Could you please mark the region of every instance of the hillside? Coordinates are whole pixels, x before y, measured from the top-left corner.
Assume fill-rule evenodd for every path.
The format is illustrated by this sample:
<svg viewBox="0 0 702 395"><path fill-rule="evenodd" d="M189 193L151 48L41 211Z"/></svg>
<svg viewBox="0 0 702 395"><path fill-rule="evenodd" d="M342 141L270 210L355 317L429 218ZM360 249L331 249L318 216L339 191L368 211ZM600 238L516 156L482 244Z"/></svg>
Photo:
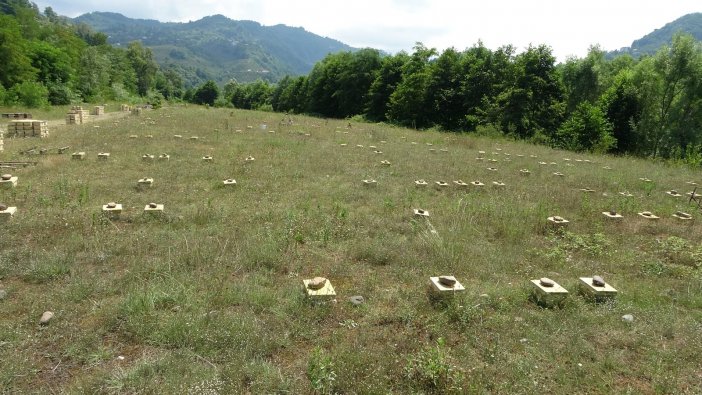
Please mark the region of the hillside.
<svg viewBox="0 0 702 395"><path fill-rule="evenodd" d="M116 13L94 12L74 18L75 22L87 24L96 30L107 34L110 43L117 46L126 46L129 42L138 40L153 50L156 59L162 67L175 68L182 73L187 84L193 86L208 78L223 83L233 78L240 82L249 82L260 78L269 81L276 81L287 74L300 75L308 73L313 65L329 53L352 50L349 46L332 39L318 36L303 29L283 25L265 26L253 21L235 21L220 15L206 17L200 20L186 23L164 23L154 20L132 19Z"/></svg>
<svg viewBox="0 0 702 395"><path fill-rule="evenodd" d="M508 140L310 117L183 105L77 126L57 126L46 139L6 138L2 161L37 161L37 165L2 170L18 177L16 187L0 188L0 202L17 209L0 238L0 387L6 393L127 393L456 394L473 393L524 394L699 393L702 307L702 212L688 203L691 180L702 183L700 170L625 157L576 154ZM543 308L530 300L534 279L552 278L571 292L559 308ZM620 292L615 300L594 304L579 294L580 277L599 274ZM466 289L439 301L427 293L430 276L453 275ZM302 280L326 276L336 290L336 298L316 301L306 298ZM124 205L120 218L109 219L101 210L109 201ZM83 161L57 154L57 146L87 153ZM546 219L555 214L571 221L560 230ZM24 156L18 153L33 147L50 149L45 155ZM143 213L149 202L165 205L162 214ZM35 112L34 116L60 118L67 108L51 113ZM692 213L692 221L672 217L677 210ZM47 325L38 324L46 310L55 313ZM153 184L139 188L136 180L153 177ZM624 217L612 220L601 213L615 210ZM170 159L143 160L144 154L165 155ZM643 218L642 211L653 211L660 219ZM413 215L414 208L428 211L428 217ZM98 160L98 152L110 152L108 160ZM236 179L236 185L224 186L226 178Z"/></svg>
<svg viewBox="0 0 702 395"><path fill-rule="evenodd" d="M652 54L665 45L670 45L675 34L680 32L689 34L699 41L702 41L702 13L692 13L679 18L674 21L667 24L661 28L657 29L641 38L633 41L632 45L610 53L610 56L625 54L629 54L636 57L647 54Z"/></svg>

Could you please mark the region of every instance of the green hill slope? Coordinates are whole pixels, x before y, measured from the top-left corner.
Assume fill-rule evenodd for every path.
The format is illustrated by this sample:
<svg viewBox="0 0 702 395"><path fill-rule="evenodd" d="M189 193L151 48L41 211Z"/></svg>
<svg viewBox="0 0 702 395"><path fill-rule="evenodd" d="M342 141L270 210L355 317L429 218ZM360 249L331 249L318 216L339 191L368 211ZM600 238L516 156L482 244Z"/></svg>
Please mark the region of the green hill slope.
<svg viewBox="0 0 702 395"><path fill-rule="evenodd" d="M639 56L654 53L663 46L671 44L673 36L677 33L688 33L698 40L702 42L702 13L692 13L677 19L633 42L631 46L610 53L611 55L628 54L638 57Z"/></svg>
<svg viewBox="0 0 702 395"><path fill-rule="evenodd" d="M290 27L284 25L264 26L252 21L235 21L220 15L206 17L200 20L186 23L164 23L154 20L132 19L116 13L95 12L76 17L75 22L84 23L109 36L109 42L118 46L126 46L129 42L138 40L152 49L159 64L180 70L189 84L194 85L205 79L212 79L221 83L233 78L241 82L249 82L260 78L271 81L276 81L286 74L299 75L308 73L314 64L329 53L351 50L349 46L332 39L318 36L303 29Z"/></svg>
<svg viewBox="0 0 702 395"><path fill-rule="evenodd" d="M702 305L702 212L688 203L688 197L665 194L673 188L684 194L702 181L700 170L622 157L581 155L508 140L398 128L392 126L186 105L110 118L118 106L110 105L106 122L53 128L47 139L6 139L3 161L34 160L37 165L3 170L19 177L15 188L0 188L0 202L18 208L12 219L4 223L0 249L0 386L6 393L122 393L461 394L468 393L524 394L699 393ZM561 308L543 308L530 301L531 279L552 278L571 292ZM598 274L620 291L616 301L593 304L579 294L579 277ZM441 301L429 298L429 276L454 275L467 289ZM317 303L304 297L303 279L326 276L336 290L336 298ZM104 217L100 208L110 201L124 205L119 220ZM87 153L83 161L55 153L57 146ZM546 218L557 214L571 221L559 231ZM166 205L159 216L143 212L149 202ZM45 155L23 156L18 153L34 147L51 149ZM170 154L170 160L142 160L144 154ZM44 311L53 311L54 319L42 327L38 321ZM693 221L672 217L677 210L693 213ZM154 178L151 187L137 188L137 179ZM601 213L614 209L624 217L614 221ZM658 214L658 220L642 218L643 210ZM429 211L429 217L414 216L413 208ZM111 152L108 160L98 160L98 152ZM360 306L349 301L352 296L363 296ZM236 186L223 186L226 178L235 178Z"/></svg>

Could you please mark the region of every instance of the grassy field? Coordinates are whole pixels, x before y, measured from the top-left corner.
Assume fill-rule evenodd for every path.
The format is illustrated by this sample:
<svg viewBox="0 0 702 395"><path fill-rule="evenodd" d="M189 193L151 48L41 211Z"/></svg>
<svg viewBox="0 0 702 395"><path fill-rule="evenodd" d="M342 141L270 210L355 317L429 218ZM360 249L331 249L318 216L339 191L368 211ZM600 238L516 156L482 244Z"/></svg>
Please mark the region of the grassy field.
<svg viewBox="0 0 702 395"><path fill-rule="evenodd" d="M702 184L702 172L638 159L580 155L511 141L294 116L290 125L282 114L177 106L86 125L55 127L47 139L7 139L0 161L37 160L37 166L3 171L20 177L16 188L0 191L0 201L19 210L9 222L0 224L0 288L6 293L0 303L0 388L7 393L313 393L366 394L445 393L693 394L702 392L702 212L689 204L687 196L673 198L664 191L692 192L691 180ZM550 277L572 292L560 308L542 308L529 301L532 279ZM598 274L620 291L615 303L592 304L577 294L578 277ZM446 301L433 301L427 294L429 276L455 275L467 290ZM304 296L302 280L318 276L328 277L338 293L335 301L313 303ZM125 205L120 219L112 221L102 216L101 206L111 201ZM552 231L546 219L557 214L571 221L565 231ZM150 201L166 205L162 216L144 216L143 209ZM88 154L82 162L55 151L64 145ZM48 155L23 156L18 153L34 146L50 148ZM171 160L144 162L141 155L169 153ZM456 180L485 182L483 187L459 188L452 183ZM670 217L679 210L694 214L695 220L686 222ZM615 209L625 217L619 221L608 220L600 212ZM138 191L137 179L153 177L153 187ZM47 326L38 325L44 310L56 313ZM637 216L644 209L661 216L656 222ZM412 216L415 207L430 211L428 219ZM348 300L356 294L366 301L357 307ZM441 191L432 185L442 179L451 185ZM109 161L97 161L100 151L111 152ZM223 187L225 178L236 178L236 187ZM417 178L430 182L424 189L414 186ZM60 120L65 109L46 113ZM376 186L363 186L363 179L377 179ZM201 158L212 154L211 164ZM634 322L621 320L628 313Z"/></svg>

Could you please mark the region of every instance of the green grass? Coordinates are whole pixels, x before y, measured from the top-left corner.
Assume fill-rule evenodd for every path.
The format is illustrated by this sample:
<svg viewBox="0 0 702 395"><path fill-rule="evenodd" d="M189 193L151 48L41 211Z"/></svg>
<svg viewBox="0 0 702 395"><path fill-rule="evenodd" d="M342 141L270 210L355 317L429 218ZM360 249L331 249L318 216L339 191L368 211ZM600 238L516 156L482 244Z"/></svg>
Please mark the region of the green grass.
<svg viewBox="0 0 702 395"><path fill-rule="evenodd" d="M88 157L81 162L55 152L30 157L39 165L7 171L20 177L14 190L0 190L0 201L19 208L15 218L4 224L0 246L0 287L8 292L0 304L0 388L9 393L556 393L698 393L701 379L702 239L700 212L665 190L692 191L686 181L702 182L700 170L629 158L574 154L511 141L436 132L419 132L384 125L295 117L293 126L279 124L281 114L178 106L86 125L55 127L47 139L6 139L2 161L28 160L18 153L34 146L85 151ZM573 293L560 309L544 309L529 302L530 278L551 277ZM578 277L599 274L621 291L615 303L591 304L576 294ZM426 295L429 276L454 274L468 289L450 301L436 301ZM337 289L337 302L311 303L303 296L302 279L326 275ZM120 220L110 221L101 215L101 206L113 200L125 207ZM553 232L545 218L558 214L571 221L566 231ZM164 215L152 217L141 214L148 202L165 203ZM692 212L696 219L687 224L670 217L677 210ZM143 162L141 155L170 153L170 161ZM46 309L56 313L52 323L40 329L38 319ZM600 212L614 209L626 216L621 222L608 221ZM458 189L452 181L483 181L486 186ZM138 191L136 181L143 177L154 177L153 187ZM662 217L654 223L637 216L644 209ZM412 217L414 207L430 211L428 220ZM48 119L61 119L66 108L45 112ZM362 294L367 302L355 307L347 299ZM480 149L497 162L475 160ZM432 186L438 179L452 184L443 191ZM235 188L220 185L226 177L238 180ZM111 152L109 161L96 160L100 151ZM424 189L413 184L420 177L431 184ZM362 186L366 178L377 179L377 186ZM622 322L623 314L634 314L634 323ZM500 190L491 184L498 179L508 184ZM203 155L213 155L214 163L202 162Z"/></svg>

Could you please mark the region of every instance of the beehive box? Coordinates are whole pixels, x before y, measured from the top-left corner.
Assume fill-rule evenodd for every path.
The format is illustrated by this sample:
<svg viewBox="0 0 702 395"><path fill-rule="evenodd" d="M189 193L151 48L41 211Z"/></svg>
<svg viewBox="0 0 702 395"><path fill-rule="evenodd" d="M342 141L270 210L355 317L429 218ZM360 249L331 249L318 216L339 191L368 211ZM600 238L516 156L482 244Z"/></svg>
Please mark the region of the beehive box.
<svg viewBox="0 0 702 395"><path fill-rule="evenodd" d="M104 106L94 106L92 111L92 115L99 116L104 115L105 111L105 110Z"/></svg>
<svg viewBox="0 0 702 395"><path fill-rule="evenodd" d="M579 291L585 298L597 302L602 302L615 299L617 295L617 290L607 283L600 279L602 283L596 283L593 279L593 277L581 277L579 283Z"/></svg>
<svg viewBox="0 0 702 395"><path fill-rule="evenodd" d="M531 297L534 302L545 307L554 307L559 306L564 302L568 295L568 291L564 288L554 281L547 278L531 280L532 286L533 284Z"/></svg>
<svg viewBox="0 0 702 395"><path fill-rule="evenodd" d="M0 152L4 151L4 131L0 130Z"/></svg>
<svg viewBox="0 0 702 395"><path fill-rule="evenodd" d="M307 279L303 280L303 284L305 292L308 298L322 300L329 298L332 299L337 295L331 283L328 279L320 278L324 280L322 286L318 288L313 286L314 283L317 278L313 279Z"/></svg>
<svg viewBox="0 0 702 395"><path fill-rule="evenodd" d="M120 108L121 112L130 112L131 110L130 106L126 104L122 104Z"/></svg>
<svg viewBox="0 0 702 395"><path fill-rule="evenodd" d="M89 118L89 111L85 109L81 106L72 106L70 112L69 110L69 114L75 114L77 115L76 120L77 120L76 124L81 124L86 122Z"/></svg>
<svg viewBox="0 0 702 395"><path fill-rule="evenodd" d="M8 125L8 136L13 137L48 137L49 132L47 121L24 119L19 120L12 120Z"/></svg>
<svg viewBox="0 0 702 395"><path fill-rule="evenodd" d="M82 115L78 113L72 112L68 112L70 113L67 113L65 118L66 122L67 125L71 125L82 124Z"/></svg>
<svg viewBox="0 0 702 395"><path fill-rule="evenodd" d="M429 286L429 290L430 294L434 297L441 297L454 296L456 292L461 292L465 291L464 286L459 282L458 282L454 276L437 276L435 277L430 277Z"/></svg>
<svg viewBox="0 0 702 395"><path fill-rule="evenodd" d="M17 209L16 207L11 207L4 206L0 207L0 222L5 222L10 220L14 215L16 213Z"/></svg>

